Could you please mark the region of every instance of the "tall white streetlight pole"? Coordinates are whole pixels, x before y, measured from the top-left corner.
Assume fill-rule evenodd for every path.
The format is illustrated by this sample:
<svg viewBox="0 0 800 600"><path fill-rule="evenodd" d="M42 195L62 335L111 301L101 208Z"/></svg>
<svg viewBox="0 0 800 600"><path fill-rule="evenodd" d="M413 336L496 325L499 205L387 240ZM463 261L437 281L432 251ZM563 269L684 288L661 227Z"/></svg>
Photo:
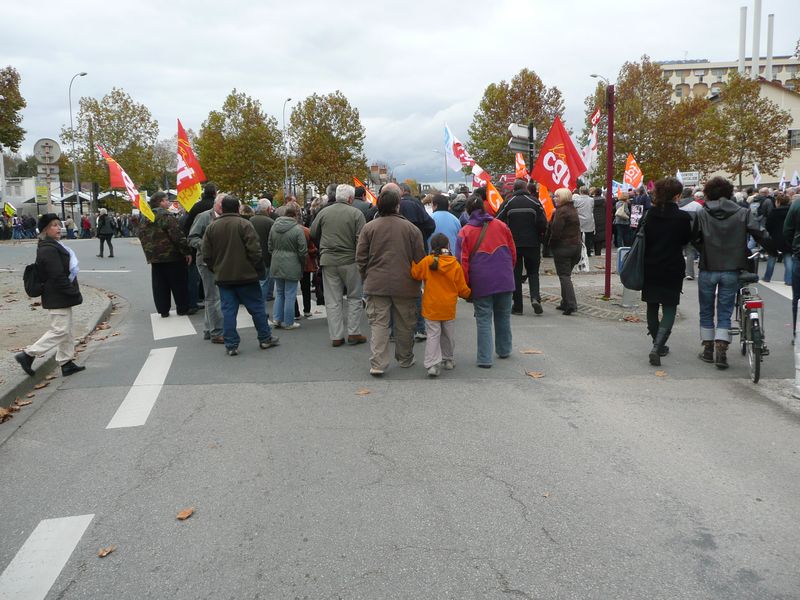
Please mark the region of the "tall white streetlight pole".
<svg viewBox="0 0 800 600"><path fill-rule="evenodd" d="M284 150L285 175L284 186L284 203L286 202L286 198L288 194L288 143L286 131L285 111L287 103L291 101L291 98L287 98L284 103L283 108L283 128Z"/></svg>
<svg viewBox="0 0 800 600"><path fill-rule="evenodd" d="M82 215L82 206L79 194L80 192L78 177L77 154L76 155L75 140L76 138L73 123L71 93L72 85L76 77L82 77L87 75L87 72L79 72L72 77L70 81L68 93L69 98L70 126L72 141L73 163L73 186L75 195L79 205L79 211Z"/></svg>
<svg viewBox="0 0 800 600"><path fill-rule="evenodd" d="M444 166L445 188L445 193L447 193L449 188L448 184L447 169L447 157L445 153L437 149L434 149L433 152L438 154L442 154L442 155L444 159Z"/></svg>

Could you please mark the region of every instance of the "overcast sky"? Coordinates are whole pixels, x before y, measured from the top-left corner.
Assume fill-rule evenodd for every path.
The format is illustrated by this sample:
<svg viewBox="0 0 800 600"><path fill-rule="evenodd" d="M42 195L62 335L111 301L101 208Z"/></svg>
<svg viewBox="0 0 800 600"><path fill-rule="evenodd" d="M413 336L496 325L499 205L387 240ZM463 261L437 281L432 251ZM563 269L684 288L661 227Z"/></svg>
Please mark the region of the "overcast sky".
<svg viewBox="0 0 800 600"><path fill-rule="evenodd" d="M585 97L595 88L589 73L600 73L613 80L624 62L648 54L654 60L694 59L737 60L740 5L748 5L747 55L752 53L753 1L711 0L652 0L472 1L403 0L395 2L230 0L224 2L143 0L104 2L73 0L55 3L7 1L0 10L0 66L11 65L21 72L23 94L28 104L23 114L27 135L22 151L29 152L39 137L58 137L61 126L69 123L67 88L72 75L83 70L89 74L73 84L73 108L79 96L101 97L116 85L149 108L160 124L160 138L173 136L178 116L186 127L197 131L210 110L217 109L234 87L260 100L265 111L281 121L283 101L340 89L359 111L366 130L367 160L383 160L396 169L397 178L415 177L421 181L442 181L444 161L432 151L442 147L445 121L462 141L487 84L509 79L525 66L537 72L546 85L559 87L565 98L567 126L579 131L583 127ZM765 55L767 13L776 14L774 55L792 55L797 39L798 0L763 0L761 44Z"/></svg>

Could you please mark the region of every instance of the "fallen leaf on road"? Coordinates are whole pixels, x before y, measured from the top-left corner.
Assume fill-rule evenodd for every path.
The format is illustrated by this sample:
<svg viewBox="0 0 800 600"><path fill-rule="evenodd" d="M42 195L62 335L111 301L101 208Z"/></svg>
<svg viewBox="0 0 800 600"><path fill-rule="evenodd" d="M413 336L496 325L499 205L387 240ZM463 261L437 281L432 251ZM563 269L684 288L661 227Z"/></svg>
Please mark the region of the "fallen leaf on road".
<svg viewBox="0 0 800 600"><path fill-rule="evenodd" d="M9 419L13 417L13 416L9 410L4 408L0 407L0 423L2 423Z"/></svg>
<svg viewBox="0 0 800 600"><path fill-rule="evenodd" d="M544 377L546 375L542 372L534 371L526 371L525 374L530 377L535 379L539 379Z"/></svg>
<svg viewBox="0 0 800 600"><path fill-rule="evenodd" d="M111 337L119 336L120 334L120 332L115 332L111 334Z"/></svg>
<svg viewBox="0 0 800 600"><path fill-rule="evenodd" d="M366 388L360 388L356 393L356 395L363 396L367 395L371 393L371 390L370 390Z"/></svg>
<svg viewBox="0 0 800 600"><path fill-rule="evenodd" d="M32 404L32 401L28 400L22 400L18 398L17 398L14 403L16 405L20 407L26 406Z"/></svg>
<svg viewBox="0 0 800 600"><path fill-rule="evenodd" d="M628 322L634 323L638 323L642 321L641 320L640 318L634 315L628 315L624 317L623 316L623 321Z"/></svg>
<svg viewBox="0 0 800 600"><path fill-rule="evenodd" d="M543 354L543 351L534 349L524 349L520 351L521 354L534 355L538 355Z"/></svg>
<svg viewBox="0 0 800 600"><path fill-rule="evenodd" d="M662 370L659 370L655 372L655 375L658 377L664 377L668 374L666 372Z"/></svg>
<svg viewBox="0 0 800 600"><path fill-rule="evenodd" d="M544 492L542 495L543 497L548 498L550 496L550 492Z"/></svg>
<svg viewBox="0 0 800 600"><path fill-rule="evenodd" d="M105 330L110 328L110 326L107 322L103 322L99 324L98 324L96 328L97 329L101 330Z"/></svg>
<svg viewBox="0 0 800 600"><path fill-rule="evenodd" d="M189 518L193 513L195 508L191 507L184 510L178 513L177 518L179 520L185 520Z"/></svg>
<svg viewBox="0 0 800 600"><path fill-rule="evenodd" d="M8 407L7 411L8 410L12 412L16 412L20 410L19 409L20 407L14 404L13 404L9 406Z"/></svg>
<svg viewBox="0 0 800 600"><path fill-rule="evenodd" d="M50 383L46 381L34 385L34 389L38 390L47 387L49 384Z"/></svg>
<svg viewBox="0 0 800 600"><path fill-rule="evenodd" d="M41 302L37 301L32 303L29 305L33 307L41 306Z"/></svg>
<svg viewBox="0 0 800 600"><path fill-rule="evenodd" d="M86 348L86 346L84 345L80 345L76 347L75 351L79 353L84 351Z"/></svg>
<svg viewBox="0 0 800 600"><path fill-rule="evenodd" d="M102 558L107 556L116 550L117 546L116 545L112 545L104 548L101 548L98 552L98 557Z"/></svg>
<svg viewBox="0 0 800 600"><path fill-rule="evenodd" d="M56 376L52 374L45 376L45 380L49 381L55 379L56 377Z"/></svg>
<svg viewBox="0 0 800 600"><path fill-rule="evenodd" d="M30 392L25 395L26 398L31 398L35 397L35 393L31 392Z"/></svg>

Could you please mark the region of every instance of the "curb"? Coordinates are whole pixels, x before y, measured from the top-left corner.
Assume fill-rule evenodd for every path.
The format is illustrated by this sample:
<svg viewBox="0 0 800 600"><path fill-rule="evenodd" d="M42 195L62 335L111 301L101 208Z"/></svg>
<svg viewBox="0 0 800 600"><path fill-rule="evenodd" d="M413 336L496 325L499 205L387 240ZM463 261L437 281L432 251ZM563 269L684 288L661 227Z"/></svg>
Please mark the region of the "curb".
<svg viewBox="0 0 800 600"><path fill-rule="evenodd" d="M21 381L2 396L0 396L0 406L8 406L14 399L14 398L30 391L34 385L44 380L45 376L48 374L56 367L55 352L51 351L49 357L43 362L37 365L35 375L32 377L25 375ZM89 288L97 292L105 298L106 302L105 306L95 319L89 321L90 327L88 331L81 331L80 334L75 336L76 340L83 338L91 333L102 322L108 319L113 309L113 305L112 301L104 290L90 286L82 285L83 288ZM21 413L15 413L15 419L18 418ZM0 435L0 444L4 441Z"/></svg>

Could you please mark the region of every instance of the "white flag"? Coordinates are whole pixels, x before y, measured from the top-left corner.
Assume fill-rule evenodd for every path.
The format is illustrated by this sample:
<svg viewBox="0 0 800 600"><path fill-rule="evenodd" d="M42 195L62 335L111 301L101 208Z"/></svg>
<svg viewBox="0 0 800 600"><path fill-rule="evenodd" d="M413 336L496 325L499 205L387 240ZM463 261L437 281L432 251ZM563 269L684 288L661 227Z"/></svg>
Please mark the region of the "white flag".
<svg viewBox="0 0 800 600"><path fill-rule="evenodd" d="M475 161L467 152L463 145L452 133L447 125L445 125L445 154L448 167L455 171L461 171L462 167L466 166L471 167L475 165Z"/></svg>
<svg viewBox="0 0 800 600"><path fill-rule="evenodd" d="M786 191L786 172L784 168L779 185L779 189L782 191Z"/></svg>
<svg viewBox="0 0 800 600"><path fill-rule="evenodd" d="M753 164L753 184L754 186L758 186L761 180L760 172L757 164Z"/></svg>
<svg viewBox="0 0 800 600"><path fill-rule="evenodd" d="M800 185L800 175L799 175L797 170L795 170L792 177L791 181L791 185L795 187L799 185Z"/></svg>
<svg viewBox="0 0 800 600"><path fill-rule="evenodd" d="M675 178L682 184L683 184L683 179L680 170L677 170Z"/></svg>

